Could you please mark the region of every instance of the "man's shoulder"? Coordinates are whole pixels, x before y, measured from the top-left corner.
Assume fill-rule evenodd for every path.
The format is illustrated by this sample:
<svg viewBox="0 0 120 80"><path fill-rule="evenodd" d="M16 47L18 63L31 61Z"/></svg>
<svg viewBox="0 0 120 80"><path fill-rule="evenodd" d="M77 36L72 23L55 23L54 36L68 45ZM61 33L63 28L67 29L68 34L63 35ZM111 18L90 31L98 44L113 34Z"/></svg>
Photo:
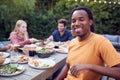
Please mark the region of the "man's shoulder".
<svg viewBox="0 0 120 80"><path fill-rule="evenodd" d="M73 43L77 43L78 41L78 37L74 38L70 41Z"/></svg>
<svg viewBox="0 0 120 80"><path fill-rule="evenodd" d="M106 38L103 36L104 35L94 33L94 37L97 39L102 39L102 40Z"/></svg>
<svg viewBox="0 0 120 80"><path fill-rule="evenodd" d="M58 30L54 30L52 34L52 35L58 33L59 31Z"/></svg>
<svg viewBox="0 0 120 80"><path fill-rule="evenodd" d="M70 32L70 30L68 29L66 29L65 32Z"/></svg>
<svg viewBox="0 0 120 80"><path fill-rule="evenodd" d="M94 34L94 36L92 37L94 41L94 42L101 43L108 41L109 40L102 35L100 34Z"/></svg>

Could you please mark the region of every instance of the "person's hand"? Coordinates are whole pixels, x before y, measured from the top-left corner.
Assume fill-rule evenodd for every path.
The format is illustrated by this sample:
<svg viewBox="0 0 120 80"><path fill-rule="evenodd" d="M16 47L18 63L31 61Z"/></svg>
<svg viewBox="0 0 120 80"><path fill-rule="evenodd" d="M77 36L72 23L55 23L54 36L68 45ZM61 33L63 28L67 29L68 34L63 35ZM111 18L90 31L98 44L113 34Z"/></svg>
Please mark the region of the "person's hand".
<svg viewBox="0 0 120 80"><path fill-rule="evenodd" d="M40 40L39 44L40 46L44 46L45 44L43 40Z"/></svg>
<svg viewBox="0 0 120 80"><path fill-rule="evenodd" d="M0 64L3 64L5 60L5 58L1 57L0 58Z"/></svg>
<svg viewBox="0 0 120 80"><path fill-rule="evenodd" d="M7 51L11 51L14 50L15 46L13 44L9 44L6 46L7 50Z"/></svg>
<svg viewBox="0 0 120 80"><path fill-rule="evenodd" d="M78 77L80 73L87 72L90 68L91 65L89 64L77 64L73 66L70 68L70 71L73 76Z"/></svg>
<svg viewBox="0 0 120 80"><path fill-rule="evenodd" d="M31 43L33 43L37 41L38 40L34 38L30 38L32 39L29 39Z"/></svg>

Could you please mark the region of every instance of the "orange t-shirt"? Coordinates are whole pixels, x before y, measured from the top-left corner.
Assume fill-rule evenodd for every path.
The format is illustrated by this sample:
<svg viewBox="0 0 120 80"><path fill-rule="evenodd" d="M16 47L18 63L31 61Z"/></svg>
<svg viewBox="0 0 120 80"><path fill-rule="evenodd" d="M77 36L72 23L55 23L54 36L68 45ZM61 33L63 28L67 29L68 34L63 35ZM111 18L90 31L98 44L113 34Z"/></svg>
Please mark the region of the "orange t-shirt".
<svg viewBox="0 0 120 80"><path fill-rule="evenodd" d="M71 41L69 47L69 51L68 56L66 62L67 63L71 66L70 67L76 64L93 64L97 65L104 66L104 64L106 64L110 67L114 66L115 65L120 63L120 56L112 45L110 41L104 37L102 36L91 32L89 36L86 40L82 41L79 42L78 39L78 37L77 37ZM78 78L77 78L73 76L72 75L69 70L67 76L65 79L66 80L100 80L101 76L101 75L91 71L82 73L81 72Z"/></svg>

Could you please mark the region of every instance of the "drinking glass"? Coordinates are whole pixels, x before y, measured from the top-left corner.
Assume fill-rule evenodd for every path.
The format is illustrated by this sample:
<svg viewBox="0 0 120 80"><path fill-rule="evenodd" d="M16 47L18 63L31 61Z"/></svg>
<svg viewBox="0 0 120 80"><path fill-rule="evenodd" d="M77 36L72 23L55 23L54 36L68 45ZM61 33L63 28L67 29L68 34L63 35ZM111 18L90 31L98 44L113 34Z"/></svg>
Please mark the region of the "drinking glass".
<svg viewBox="0 0 120 80"><path fill-rule="evenodd" d="M18 51L13 50L12 52L11 50L10 57L10 65L13 67L17 67L18 65Z"/></svg>

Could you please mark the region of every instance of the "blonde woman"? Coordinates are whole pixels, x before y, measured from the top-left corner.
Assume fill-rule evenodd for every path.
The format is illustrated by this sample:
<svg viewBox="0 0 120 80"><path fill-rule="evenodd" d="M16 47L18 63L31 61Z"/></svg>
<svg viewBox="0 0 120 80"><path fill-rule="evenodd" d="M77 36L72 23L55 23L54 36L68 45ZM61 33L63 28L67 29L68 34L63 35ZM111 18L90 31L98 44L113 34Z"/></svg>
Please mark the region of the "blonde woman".
<svg viewBox="0 0 120 80"><path fill-rule="evenodd" d="M9 38L12 44L16 44L21 45L30 44L36 41L37 40L33 38L29 39L29 36L27 30L27 23L23 20L18 20L16 23L14 30L12 31Z"/></svg>

